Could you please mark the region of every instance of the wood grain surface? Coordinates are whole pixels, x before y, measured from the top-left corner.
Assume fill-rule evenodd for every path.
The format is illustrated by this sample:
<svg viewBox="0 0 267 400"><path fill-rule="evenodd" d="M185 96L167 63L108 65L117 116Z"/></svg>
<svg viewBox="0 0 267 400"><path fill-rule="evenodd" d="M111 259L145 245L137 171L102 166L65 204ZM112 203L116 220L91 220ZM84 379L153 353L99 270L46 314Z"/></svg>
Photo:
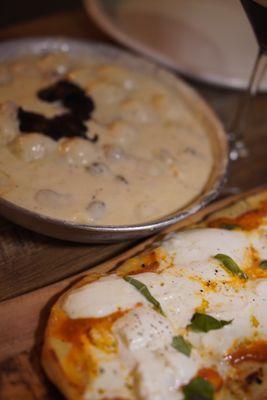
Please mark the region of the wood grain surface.
<svg viewBox="0 0 267 400"><path fill-rule="evenodd" d="M77 245L46 238L16 227L1 218L0 223L0 301L22 294L68 277L115 255L132 246L131 242L108 245ZM262 94L256 97L249 111L246 139L251 152L250 157L246 160L238 161L231 166L229 180L227 184L225 194L231 193L233 187L239 187L242 191L267 182L267 94ZM86 15L82 8L75 11L57 14L0 30L0 40L33 36L56 35L104 41L111 41L95 25ZM229 125L240 96L240 92L218 88L194 82L190 82L216 111L226 127Z"/></svg>
<svg viewBox="0 0 267 400"><path fill-rule="evenodd" d="M40 363L40 352L45 324L46 324L51 306L62 292L71 284L82 277L82 273L74 278L69 278L60 282L13 299L0 303L0 319L1 323L0 340L0 400L58 400L63 399L58 392L48 381L44 375ZM212 204L186 220L166 229L165 233L170 232L200 221L214 212L222 209L249 195L256 193L263 189L258 189L240 195L229 197L228 198ZM99 273L111 270L123 261L146 248L155 238L150 238L112 260L106 262L93 269ZM91 268L87 273L93 272Z"/></svg>
<svg viewBox="0 0 267 400"><path fill-rule="evenodd" d="M1 363L0 364L0 369L1 373L0 378L0 400L63 400L63 398L57 390L46 378L38 362L39 356L39 349L35 349L34 352L24 352L13 358L8 359Z"/></svg>
<svg viewBox="0 0 267 400"><path fill-rule="evenodd" d="M40 235L19 227L1 218L0 219L0 301L7 299L44 286L60 280L65 277L78 273L83 270L96 265L105 260L114 256L132 246L135 242L123 242L115 244L105 245L90 245L71 243L50 238Z"/></svg>

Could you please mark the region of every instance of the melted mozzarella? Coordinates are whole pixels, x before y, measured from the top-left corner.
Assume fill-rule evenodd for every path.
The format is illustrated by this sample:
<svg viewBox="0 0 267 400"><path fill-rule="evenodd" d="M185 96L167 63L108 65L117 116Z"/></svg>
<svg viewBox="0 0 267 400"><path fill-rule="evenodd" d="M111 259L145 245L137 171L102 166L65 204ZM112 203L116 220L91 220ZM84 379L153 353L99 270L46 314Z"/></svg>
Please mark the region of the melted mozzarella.
<svg viewBox="0 0 267 400"><path fill-rule="evenodd" d="M248 291L246 287L238 287L232 286L227 283L218 283L215 289L205 293L204 296L208 304L206 311L210 314L219 315L226 313L230 310L233 317L234 313L239 313L242 309L248 305L250 301L250 297Z"/></svg>
<svg viewBox="0 0 267 400"><path fill-rule="evenodd" d="M172 270L171 270L160 273L162 274L152 273L144 273L136 275L135 277L147 286L152 295L160 302L163 310L172 324L178 328L188 324L195 308L201 305L201 301L200 291L203 286L199 282L174 275ZM191 295L187 296L189 292Z"/></svg>
<svg viewBox="0 0 267 400"><path fill-rule="evenodd" d="M218 330L212 330L206 333L199 333L189 332L189 339L193 345L202 350L204 354L204 358L216 360L216 362L222 360L222 357L227 354L228 349L230 349L236 340L241 340L247 337L250 337L254 330L250 320L251 316L251 310L248 306L238 312L227 312L219 314L219 313L211 315L218 319L232 320L231 323Z"/></svg>
<svg viewBox="0 0 267 400"><path fill-rule="evenodd" d="M111 314L119 310L133 308L138 303L146 303L147 301L134 287L120 278L119 278L114 275L109 275L111 276L104 277L94 282L81 287L71 292L64 302L63 307L64 311L68 314L70 318L100 318Z"/></svg>
<svg viewBox="0 0 267 400"><path fill-rule="evenodd" d="M153 352L148 352L141 357L139 363L138 361L136 372L138 385L137 386L139 397L143 400L177 400L176 381L174 370L168 364L166 358L160 354Z"/></svg>
<svg viewBox="0 0 267 400"><path fill-rule="evenodd" d="M177 273L181 276L188 278L193 278L198 279L203 282L214 281L218 282L223 281L232 280L232 275L227 272L220 262L215 259L210 259L207 261L195 262L191 262L190 264L183 266L176 266Z"/></svg>
<svg viewBox="0 0 267 400"><path fill-rule="evenodd" d="M171 367L174 371L175 381L175 388L179 388L189 382L192 377L194 377L201 364L200 363L201 361L197 354L196 355L194 350L193 350L190 357L188 357L181 353L169 347L167 351L164 350L164 357L166 358L167 362Z"/></svg>
<svg viewBox="0 0 267 400"><path fill-rule="evenodd" d="M94 400L122 398L128 400L132 399L130 391L127 387L128 370L122 363L120 359L115 357L111 359L101 362L99 369L99 373L92 383L90 382L85 392L84 399L87 400Z"/></svg>
<svg viewBox="0 0 267 400"><path fill-rule="evenodd" d="M259 279L256 281L254 294L252 299L253 303L253 314L260 325L256 328L262 334L267 334L267 315L266 311L267 305L267 280L265 279Z"/></svg>
<svg viewBox="0 0 267 400"><path fill-rule="evenodd" d="M75 290L69 295L63 305L63 308L70 318L97 318L106 316L119 310L126 310L134 307L138 304L150 304L142 294L133 286L121 278L114 275L110 275ZM135 278L146 285L149 289L151 293L161 304L164 311L173 323L179 326L188 323L195 308L201 304L201 298L197 296L201 288L201 284L195 281L178 277L166 272L160 274L154 273L144 273L135 275ZM196 294L194 296L188 296L188 292Z"/></svg>
<svg viewBox="0 0 267 400"><path fill-rule="evenodd" d="M190 358L177 351L169 346L159 351L138 353L133 355L137 362L136 372L138 384L137 388L138 392L139 398L143 400L164 400L168 399L173 400L178 400L184 398L180 390L181 386L189 382L196 373L199 366L197 358Z"/></svg>
<svg viewBox="0 0 267 400"><path fill-rule="evenodd" d="M129 350L134 351L141 349L155 350L171 342L173 335L173 330L169 321L160 314L149 307L139 307L131 311L117 321L114 325L113 332L119 337L121 341Z"/></svg>
<svg viewBox="0 0 267 400"><path fill-rule="evenodd" d="M207 228L201 229L193 229L170 235L163 244L163 246L167 251L175 256L174 261L176 266L184 266L194 262L198 262L205 261L219 253L224 253L233 258L236 262L240 263L244 262L245 252L249 244L249 242L245 234L241 232L224 230L223 229Z"/></svg>
<svg viewBox="0 0 267 400"><path fill-rule="evenodd" d="M207 312L210 315L220 320L224 320L233 321L219 330L213 330L206 333L197 333L191 332L189 335L190 341L197 347L199 346L205 349L205 353L211 355L217 359L222 359L233 345L253 336L256 333L258 337L267 335L267 317L266 313L267 297L267 284L266 280L263 279L250 282L244 287L239 289L223 286L219 293L210 293L204 297L208 300L209 306Z"/></svg>

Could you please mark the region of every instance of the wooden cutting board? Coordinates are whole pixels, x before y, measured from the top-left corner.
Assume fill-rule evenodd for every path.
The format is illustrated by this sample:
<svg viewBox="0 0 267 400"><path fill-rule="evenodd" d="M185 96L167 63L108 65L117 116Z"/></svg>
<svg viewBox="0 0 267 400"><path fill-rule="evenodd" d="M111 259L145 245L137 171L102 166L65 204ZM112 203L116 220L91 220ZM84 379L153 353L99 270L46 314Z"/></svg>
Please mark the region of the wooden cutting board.
<svg viewBox="0 0 267 400"><path fill-rule="evenodd" d="M48 382L43 373L40 363L40 351L44 329L49 313L51 306L62 292L86 273L83 273L46 287L4 302L0 303L0 319L1 323L0 332L0 400L58 400L62 398L56 389ZM208 217L212 213L220 210L239 200L244 200L249 196L257 193L267 188L265 186L251 191L246 192L242 194L230 197L212 204L205 209L192 216L185 221L180 222L166 230L165 233L177 230ZM157 236L144 241L133 248L114 258L87 271L88 275L93 272L104 272L112 270L122 262L128 258L143 250L159 237Z"/></svg>

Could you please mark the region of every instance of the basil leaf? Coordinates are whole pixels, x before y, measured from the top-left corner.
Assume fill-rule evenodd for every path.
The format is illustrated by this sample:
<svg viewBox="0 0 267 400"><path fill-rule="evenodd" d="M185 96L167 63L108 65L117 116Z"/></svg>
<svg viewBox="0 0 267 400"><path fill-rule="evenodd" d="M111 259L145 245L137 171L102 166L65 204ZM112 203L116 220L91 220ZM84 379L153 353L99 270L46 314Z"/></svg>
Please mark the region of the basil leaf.
<svg viewBox="0 0 267 400"><path fill-rule="evenodd" d="M232 223L222 223L221 225L220 223L220 228L228 230L233 230L237 228L240 228L240 226Z"/></svg>
<svg viewBox="0 0 267 400"><path fill-rule="evenodd" d="M173 337L171 345L177 350L189 357L191 353L192 347L191 343L183 338L183 336L179 335L180 336L175 336Z"/></svg>
<svg viewBox="0 0 267 400"><path fill-rule="evenodd" d="M189 326L187 327L196 332L208 332L211 330L216 330L220 329L226 325L230 324L233 320L226 321L228 320L218 320L215 318L206 314L200 313L196 313L192 316L191 320L191 324L187 325Z"/></svg>
<svg viewBox="0 0 267 400"><path fill-rule="evenodd" d="M160 304L151 294L149 290L146 285L139 281L129 276L124 276L123 279L132 285L149 301L159 313L165 316Z"/></svg>
<svg viewBox="0 0 267 400"><path fill-rule="evenodd" d="M184 400L213 400L214 398L214 388L212 384L201 377L197 377L192 380L191 381L188 385L184 386L183 390L184 396L185 394Z"/></svg>
<svg viewBox="0 0 267 400"><path fill-rule="evenodd" d="M214 258L220 261L228 271L230 271L233 275L237 275L239 278L247 280L248 278L247 274L242 271L234 260L230 257L224 254L220 253L216 255L215 254Z"/></svg>
<svg viewBox="0 0 267 400"><path fill-rule="evenodd" d="M262 260L259 265L260 268L264 270L267 270L267 260Z"/></svg>

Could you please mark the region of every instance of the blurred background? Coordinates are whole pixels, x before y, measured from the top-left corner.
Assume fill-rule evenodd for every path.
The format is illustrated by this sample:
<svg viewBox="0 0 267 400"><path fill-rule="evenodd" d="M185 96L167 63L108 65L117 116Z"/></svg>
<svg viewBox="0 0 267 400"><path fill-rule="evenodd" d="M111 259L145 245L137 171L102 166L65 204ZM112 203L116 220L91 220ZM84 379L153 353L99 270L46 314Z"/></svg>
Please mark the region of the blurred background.
<svg viewBox="0 0 267 400"><path fill-rule="evenodd" d="M39 1L33 0L0 0L0 28L22 21L33 19L38 17L51 14L62 10L63 11L79 8L81 5L81 0L43 0Z"/></svg>

